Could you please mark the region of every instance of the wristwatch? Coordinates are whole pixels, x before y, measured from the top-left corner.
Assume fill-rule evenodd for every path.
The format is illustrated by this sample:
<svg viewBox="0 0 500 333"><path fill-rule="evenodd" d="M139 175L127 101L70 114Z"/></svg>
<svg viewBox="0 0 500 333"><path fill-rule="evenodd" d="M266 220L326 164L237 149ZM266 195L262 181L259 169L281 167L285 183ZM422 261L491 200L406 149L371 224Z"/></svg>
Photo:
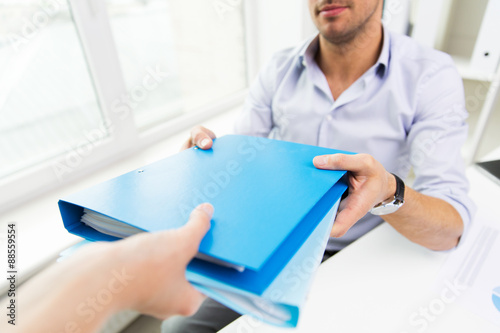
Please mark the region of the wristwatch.
<svg viewBox="0 0 500 333"><path fill-rule="evenodd" d="M374 215L385 215L396 212L404 203L404 194L405 186L403 181L396 175L392 173L395 178L396 182L396 190L394 198L384 201L378 204L371 209L370 213Z"/></svg>

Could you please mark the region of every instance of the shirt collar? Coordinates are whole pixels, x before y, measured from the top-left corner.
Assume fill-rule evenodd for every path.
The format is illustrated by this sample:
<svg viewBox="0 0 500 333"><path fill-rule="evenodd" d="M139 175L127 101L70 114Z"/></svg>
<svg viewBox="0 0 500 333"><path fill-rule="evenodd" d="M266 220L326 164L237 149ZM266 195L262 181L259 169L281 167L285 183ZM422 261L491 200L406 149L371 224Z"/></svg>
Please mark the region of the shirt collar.
<svg viewBox="0 0 500 333"><path fill-rule="evenodd" d="M383 25L383 42L382 49L376 64L375 63L376 72L382 77L384 77L387 71L389 65L390 53L390 35L387 28ZM311 66L315 61L314 59L316 55L318 49L319 41L319 33L303 46L299 52L299 63L305 67Z"/></svg>
<svg viewBox="0 0 500 333"><path fill-rule="evenodd" d="M319 42L319 34L317 34L317 35L304 44L304 45L299 52L299 64L304 65L302 66L308 67L312 65L315 61L314 59L318 48Z"/></svg>
<svg viewBox="0 0 500 333"><path fill-rule="evenodd" d="M382 24L383 32L383 42L382 49L377 62L377 71L383 78L387 72L388 66L389 66L390 52L390 45L391 43L390 38L390 34L387 28L383 25Z"/></svg>

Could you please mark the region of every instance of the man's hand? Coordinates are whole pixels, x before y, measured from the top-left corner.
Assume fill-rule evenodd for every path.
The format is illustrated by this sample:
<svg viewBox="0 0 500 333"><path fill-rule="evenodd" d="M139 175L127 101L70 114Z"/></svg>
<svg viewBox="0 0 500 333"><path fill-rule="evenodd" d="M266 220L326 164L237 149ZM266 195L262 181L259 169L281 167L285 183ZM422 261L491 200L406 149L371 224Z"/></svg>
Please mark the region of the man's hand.
<svg viewBox="0 0 500 333"><path fill-rule="evenodd" d="M217 136L210 130L204 127L200 126L195 126L191 131L191 135L189 139L181 146L181 151L195 146L195 145L204 150L212 148L213 140Z"/></svg>
<svg viewBox="0 0 500 333"><path fill-rule="evenodd" d="M394 176L387 172L383 166L371 156L366 154L347 155L345 154L328 155L318 156L314 158L313 162L316 167L320 169L337 170L347 170L349 182L349 194L347 198L342 201L333 227L330 236L333 237L341 237L360 219L373 207L377 204L394 196L396 189L396 182Z"/></svg>

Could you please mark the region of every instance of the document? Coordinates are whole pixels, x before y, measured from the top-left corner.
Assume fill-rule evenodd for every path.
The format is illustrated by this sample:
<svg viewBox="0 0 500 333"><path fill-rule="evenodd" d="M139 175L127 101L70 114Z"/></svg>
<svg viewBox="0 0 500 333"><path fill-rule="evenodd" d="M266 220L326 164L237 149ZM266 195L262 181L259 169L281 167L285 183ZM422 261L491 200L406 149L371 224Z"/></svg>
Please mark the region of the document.
<svg viewBox="0 0 500 333"><path fill-rule="evenodd" d="M303 302L315 271L320 262L341 197L347 187L344 171L318 170L311 162L316 155L340 153L352 153L296 143L247 136L231 135L215 139L212 149L204 150L194 147L154 163L81 191L59 201L59 206L65 227L69 232L91 241L113 241L140 232L150 232L178 228L186 223L192 209L202 202L213 203L215 210L210 229L200 244L199 253L188 266L187 277L199 290L238 312L252 315L276 325L293 326L297 324L300 307ZM300 279L294 278L297 267L308 267L307 271L300 274Z"/></svg>
<svg viewBox="0 0 500 333"><path fill-rule="evenodd" d="M463 244L450 255L442 269L436 282L435 289L438 293L446 288L450 291L445 301L456 302L470 311L492 322L500 327L500 226L498 222L498 216L479 211Z"/></svg>

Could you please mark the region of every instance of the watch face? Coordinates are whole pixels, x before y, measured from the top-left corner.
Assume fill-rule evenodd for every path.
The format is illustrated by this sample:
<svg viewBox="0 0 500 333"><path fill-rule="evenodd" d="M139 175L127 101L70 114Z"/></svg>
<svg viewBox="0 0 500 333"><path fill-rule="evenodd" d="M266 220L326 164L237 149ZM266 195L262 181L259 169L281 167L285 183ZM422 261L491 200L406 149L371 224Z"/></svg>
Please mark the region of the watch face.
<svg viewBox="0 0 500 333"><path fill-rule="evenodd" d="M396 203L392 202L387 204L386 204L375 207L370 210L370 213L376 215L385 215L390 214L397 211L403 204L403 202L398 202Z"/></svg>

